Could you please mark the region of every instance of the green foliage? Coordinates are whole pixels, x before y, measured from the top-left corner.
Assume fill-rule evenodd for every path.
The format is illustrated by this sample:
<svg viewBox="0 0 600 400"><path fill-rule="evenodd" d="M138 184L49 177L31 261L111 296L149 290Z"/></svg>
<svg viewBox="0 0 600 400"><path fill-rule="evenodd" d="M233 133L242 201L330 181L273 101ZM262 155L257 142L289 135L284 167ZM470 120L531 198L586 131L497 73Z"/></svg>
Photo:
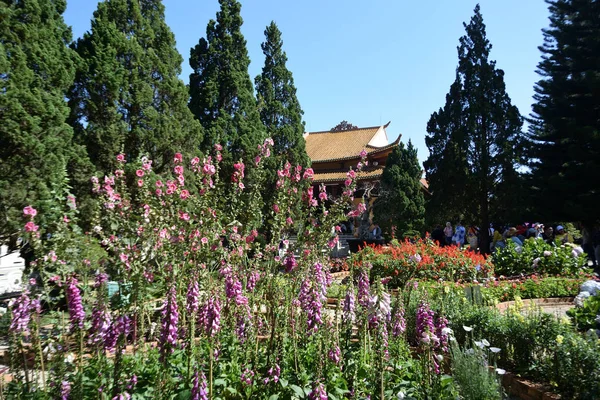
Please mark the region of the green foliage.
<svg viewBox="0 0 600 400"><path fill-rule="evenodd" d="M533 193L537 212L548 219L593 222L600 220L600 211L598 207L597 177L600 173L600 120L598 112L600 105L597 89L600 84L600 25L597 17L600 13L600 5L597 1L583 0L547 0L550 13L550 27L544 30L544 41L541 47L542 57L537 70L541 77L535 88L532 122L529 133Z"/></svg>
<svg viewBox="0 0 600 400"><path fill-rule="evenodd" d="M399 237L422 230L424 225L425 201L420 181L422 173L417 156L417 150L409 140L407 148L401 142L388 157L384 171L381 179L379 196L374 203L374 220L380 224L385 235L390 239L396 233Z"/></svg>
<svg viewBox="0 0 600 400"><path fill-rule="evenodd" d="M232 172L233 163L241 159L248 165L257 154L257 146L262 143L266 136L265 128L262 123L253 91L252 82L248 73L249 59L245 40L241 31L243 21L240 14L241 4L235 0L219 0L220 6L216 19L209 22L206 31L206 38L201 38L190 54L190 65L193 71L190 75L189 92L190 97L189 108L205 129L205 135L201 148L207 152L217 143L222 143L224 147L223 158L224 162L221 174L222 179L229 179Z"/></svg>
<svg viewBox="0 0 600 400"><path fill-rule="evenodd" d="M521 248L509 239L505 248L500 248L495 251L492 257L495 269L497 275L512 276L522 274L536 273L544 275L546 274L568 276L574 276L579 274L587 263L587 259L581 248L575 245L567 244L558 246L547 244L545 241L537 239L527 239Z"/></svg>
<svg viewBox="0 0 600 400"><path fill-rule="evenodd" d="M498 376L488 363L490 352L476 345L473 340L469 340L462 349L456 342L452 342L451 346L452 364L452 374L458 385L461 396L466 400L502 400L502 389Z"/></svg>
<svg viewBox="0 0 600 400"><path fill-rule="evenodd" d="M92 22L91 30L75 43L74 47L79 57L75 83L69 95L69 104L71 108L70 122L74 126L79 141L85 145L92 161L98 170L105 174L113 173L118 167L117 155L122 152L130 162L147 155L153 160L155 169L161 173L172 164L176 149L186 154L195 154L202 137L202 129L187 107L188 95L185 85L178 77L181 71L182 58L175 46L175 39L165 21L164 8L160 0L133 2L125 0L109 0L99 3Z"/></svg>
<svg viewBox="0 0 600 400"><path fill-rule="evenodd" d="M518 308L504 315L496 310L485 307L472 306L463 308L449 317L458 343L465 343L469 334L464 331L463 326L474 328L477 335L499 345L501 350L498 354L498 366L517 373L521 373L525 377L551 383L562 396L572 399L592 399L597 397L600 392L600 342L596 334L591 332L584 337L573 331L571 326L563 320L559 321L552 315L538 312L530 312L523 316Z"/></svg>
<svg viewBox="0 0 600 400"><path fill-rule="evenodd" d="M567 311L567 315L571 318L574 325L581 330L593 329L599 326L597 319L600 314L600 293L585 299L582 306Z"/></svg>
<svg viewBox="0 0 600 400"><path fill-rule="evenodd" d="M513 106L505 88L504 72L496 67L495 61L489 60L491 45L487 38L482 16L478 4L469 24L464 24L467 34L461 38L458 50L459 61L454 82L447 97L445 107L432 115L428 125L428 135L426 142L430 151L430 158L424 163L433 198L429 206L434 215L449 218L461 215L475 222L479 227L487 227L495 214L495 210L491 208L492 200L506 208L517 208L519 199L515 187L511 187L517 176L515 169L519 162L522 120L517 108ZM488 230L483 228L480 247L486 252L489 244Z"/></svg>
<svg viewBox="0 0 600 400"><path fill-rule="evenodd" d="M53 211L61 207L68 180L75 186L86 180L91 167L83 149L72 142L73 131L65 121L68 115L65 99L65 94L74 79L74 53L66 46L70 39L70 30L64 22L62 16L66 6L65 1L34 0L30 1L5 1L0 3L0 195L0 242L15 242L24 221L22 211L25 206L32 205L41 212L38 222L42 231L52 230L51 226L60 216Z"/></svg>

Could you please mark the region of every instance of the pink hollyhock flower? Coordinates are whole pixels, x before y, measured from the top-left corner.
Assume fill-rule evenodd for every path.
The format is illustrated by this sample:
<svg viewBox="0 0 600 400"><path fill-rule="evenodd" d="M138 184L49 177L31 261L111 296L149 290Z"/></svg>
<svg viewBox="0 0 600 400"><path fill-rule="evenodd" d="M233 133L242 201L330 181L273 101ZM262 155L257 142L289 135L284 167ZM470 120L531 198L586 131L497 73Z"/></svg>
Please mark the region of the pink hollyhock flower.
<svg viewBox="0 0 600 400"><path fill-rule="evenodd" d="M180 153L175 153L174 157L174 161L175 163L179 163L182 162L182 154Z"/></svg>
<svg viewBox="0 0 600 400"><path fill-rule="evenodd" d="M352 183L352 179L348 178L344 181L345 186L350 186Z"/></svg>
<svg viewBox="0 0 600 400"><path fill-rule="evenodd" d="M23 209L23 213L25 216L29 216L34 217L37 215L37 210L31 206L27 206Z"/></svg>
<svg viewBox="0 0 600 400"><path fill-rule="evenodd" d="M145 182L141 179L137 181L138 186L141 187L142 187L144 183Z"/></svg>
<svg viewBox="0 0 600 400"><path fill-rule="evenodd" d="M197 157L193 157L195 158L192 158L190 162L192 166L198 165L200 161L201 160Z"/></svg>
<svg viewBox="0 0 600 400"><path fill-rule="evenodd" d="M363 159L367 156L367 152L363 149L360 153L360 157Z"/></svg>
<svg viewBox="0 0 600 400"><path fill-rule="evenodd" d="M222 151L223 147L219 144L215 144L214 148L216 149L214 150L221 151Z"/></svg>
<svg viewBox="0 0 600 400"><path fill-rule="evenodd" d="M163 186L163 182L161 180L157 180L155 184L157 188L161 187Z"/></svg>
<svg viewBox="0 0 600 400"><path fill-rule="evenodd" d="M35 225L34 222L30 221L25 224L25 228L24 226L26 232L34 232L38 231L39 227L40 226Z"/></svg>
<svg viewBox="0 0 600 400"><path fill-rule="evenodd" d="M174 172L179 175L183 174L184 169L183 166L179 165L178 165L174 167Z"/></svg>
<svg viewBox="0 0 600 400"><path fill-rule="evenodd" d="M260 164L261 158L260 156L256 156L254 160L255 164L256 165L258 166Z"/></svg>
<svg viewBox="0 0 600 400"><path fill-rule="evenodd" d="M116 156L116 160L120 163L126 162L125 161L125 155L121 153Z"/></svg>
<svg viewBox="0 0 600 400"><path fill-rule="evenodd" d="M293 221L291 217L287 217L286 219L286 223L289 225L293 225Z"/></svg>
<svg viewBox="0 0 600 400"><path fill-rule="evenodd" d="M273 205L273 210L275 213L279 213L280 210L278 205L276 204Z"/></svg>
<svg viewBox="0 0 600 400"><path fill-rule="evenodd" d="M208 238L206 237L202 237L201 242L203 244L208 244Z"/></svg>
<svg viewBox="0 0 600 400"><path fill-rule="evenodd" d="M151 170L152 163L153 162L149 160L149 161L143 163L142 168L143 166L143 169L147 171Z"/></svg>
<svg viewBox="0 0 600 400"><path fill-rule="evenodd" d="M162 190L160 189L156 189L156 190L155 192L157 196L161 196L162 194Z"/></svg>
<svg viewBox="0 0 600 400"><path fill-rule="evenodd" d="M314 176L314 172L312 168L307 168L304 172L303 177L304 179L308 179L313 177Z"/></svg>
<svg viewBox="0 0 600 400"><path fill-rule="evenodd" d="M181 213L180 211L180 218L185 221L189 221L190 219L190 217L188 213Z"/></svg>
<svg viewBox="0 0 600 400"><path fill-rule="evenodd" d="M352 179L353 179L357 176L356 175L355 171L351 170L347 172L347 176Z"/></svg>
<svg viewBox="0 0 600 400"><path fill-rule="evenodd" d="M119 169L120 170L115 170L115 176L118 178L120 178L124 176L124 171Z"/></svg>
<svg viewBox="0 0 600 400"><path fill-rule="evenodd" d="M144 170L140 169L136 170L136 175L139 177L143 177L145 174Z"/></svg>
<svg viewBox="0 0 600 400"><path fill-rule="evenodd" d="M184 200L188 198L189 198L190 194L188 190L182 190L180 194L180 198Z"/></svg>

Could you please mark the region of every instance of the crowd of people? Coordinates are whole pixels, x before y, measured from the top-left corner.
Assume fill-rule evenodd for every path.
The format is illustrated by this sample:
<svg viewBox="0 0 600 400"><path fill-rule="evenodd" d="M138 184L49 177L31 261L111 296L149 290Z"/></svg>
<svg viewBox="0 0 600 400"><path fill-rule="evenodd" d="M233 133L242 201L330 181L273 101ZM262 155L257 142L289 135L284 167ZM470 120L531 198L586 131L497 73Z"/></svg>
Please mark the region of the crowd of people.
<svg viewBox="0 0 600 400"><path fill-rule="evenodd" d="M569 243L575 243L574 237L561 225L546 225L539 223L526 223L515 226L504 226L500 224L492 224L489 229L490 251L493 252L497 249L505 247L510 240L518 246L522 246L525 240L531 238L541 239L550 244L559 245ZM453 228L451 222L447 222L445 226L437 225L431 234L431 239L438 242L440 246L455 245L462 247L467 246L473 250L479 250L480 236L480 229L475 226L464 227L460 220ZM594 267L598 267L600 263L600 226L590 229L583 227L581 233L581 237L578 242L587 254Z"/></svg>

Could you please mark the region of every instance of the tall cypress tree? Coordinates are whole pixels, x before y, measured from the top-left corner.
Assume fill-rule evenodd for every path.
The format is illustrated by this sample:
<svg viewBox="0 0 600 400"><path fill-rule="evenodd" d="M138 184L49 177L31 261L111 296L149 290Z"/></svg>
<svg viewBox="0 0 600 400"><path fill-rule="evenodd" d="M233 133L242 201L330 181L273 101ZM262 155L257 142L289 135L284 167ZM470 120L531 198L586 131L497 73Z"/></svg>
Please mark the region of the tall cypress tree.
<svg viewBox="0 0 600 400"><path fill-rule="evenodd" d="M283 50L283 42L281 38L281 33L274 21L264 31L266 39L261 47L265 56L265 61L262 73L255 78L261 121L265 125L267 133L274 141L273 149L275 153L273 159L279 163L288 161L293 165L307 166L310 162L305 149L305 141L303 137L304 129L304 123L302 119L303 112L297 98L292 74L286 66L287 58L286 54Z"/></svg>
<svg viewBox="0 0 600 400"><path fill-rule="evenodd" d="M23 222L22 210L25 205L32 204L41 214L35 219L43 229L60 217L65 186L69 177L72 186L78 184L90 169L84 150L72 142L73 131L65 121L68 115L65 93L74 80L74 54L67 46L71 36L70 30L64 22L62 16L67 2L58 0L29 0L25 1L0 1L0 242L15 241Z"/></svg>
<svg viewBox="0 0 600 400"><path fill-rule="evenodd" d="M451 86L444 107L433 113L427 125L428 136L424 139L431 155L423 164L431 193L426 203L428 226L463 218L472 218L474 215L468 215L468 211L474 209L472 200L468 195L469 191L467 187L469 183L468 176L467 152L468 146L463 118L462 86L458 75L456 80Z"/></svg>
<svg viewBox="0 0 600 400"><path fill-rule="evenodd" d="M544 31L544 44L540 47L543 57L538 66L538 72L542 77L535 87L535 100L529 134L531 141L531 164L535 203L540 214L552 220L577 220L590 224L600 221L600 186L598 182L600 174L600 2L592 0L547 0L550 12L550 27Z"/></svg>
<svg viewBox="0 0 600 400"><path fill-rule="evenodd" d="M513 106L505 88L503 70L496 68L496 62L489 60L491 45L487 38L484 24L478 4L469 23L464 25L467 34L460 38L460 45L458 49L459 63L457 69L457 78L451 90L449 97L457 101L452 119L445 121L444 129L434 129L433 137L438 132L450 132L459 131L457 140L447 142L456 144L465 152L467 172L465 185L462 189L465 193L464 210L475 217L471 221L481 228L481 236L480 247L483 252L489 251L489 225L494 216L490 204L499 193L500 183L513 173L515 164L519 162L519 150L522 146L522 119L517 108ZM434 196L440 196L435 186L431 188ZM434 152L428 162L433 163ZM433 139L428 143L442 142ZM453 128L452 121L458 125ZM441 149L434 149L438 154ZM437 200L443 202L443 198Z"/></svg>
<svg viewBox="0 0 600 400"><path fill-rule="evenodd" d="M79 69L70 95L71 119L79 138L87 147L91 159L100 171L107 172L115 170L117 153L124 152L131 161L142 155L148 155L159 172L172 162L174 153L179 151L195 153L202 138L202 129L187 107L188 94L185 85L178 77L181 71L182 58L176 49L174 36L165 22L163 5L160 0L107 0L100 3L94 14L91 31L76 43L75 48L80 57Z"/></svg>
<svg viewBox="0 0 600 400"><path fill-rule="evenodd" d="M246 42L241 32L241 28L243 21L240 14L241 6L237 0L219 0L220 8L215 20L211 20L208 24L205 38L201 38L190 54L190 65L193 70L191 74L189 87L190 99L189 107L205 129L205 136L202 147L207 150L212 148L216 142L224 145L222 174L227 177L231 173L233 162L242 159L249 164L257 152L257 145L262 143L266 136L265 129L261 121L253 91L253 86L248 71L250 61L246 47Z"/></svg>
<svg viewBox="0 0 600 400"><path fill-rule="evenodd" d="M374 221L378 222L386 236L391 237L393 227L395 227L395 234L400 237L417 233L423 229L425 213L425 201L420 181L422 173L415 148L409 140L407 148L401 142L388 157L381 180L380 193L374 204Z"/></svg>

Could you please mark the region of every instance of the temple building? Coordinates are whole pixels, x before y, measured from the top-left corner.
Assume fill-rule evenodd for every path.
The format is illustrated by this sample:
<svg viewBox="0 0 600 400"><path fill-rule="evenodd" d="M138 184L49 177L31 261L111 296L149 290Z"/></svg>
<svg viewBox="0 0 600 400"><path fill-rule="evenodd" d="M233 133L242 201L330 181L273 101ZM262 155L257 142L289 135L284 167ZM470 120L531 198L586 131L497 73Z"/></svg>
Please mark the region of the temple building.
<svg viewBox="0 0 600 400"><path fill-rule="evenodd" d="M314 182L317 186L322 183L326 185L327 192L334 197L340 195L343 190L346 174L351 166L354 170L360 159L361 150L366 150L368 163L358 175L357 202L365 194L371 202L378 196L379 184L388 156L400 142L401 135L390 144L386 130L390 122L384 125L340 131L307 132L304 136L306 141L306 151L312 162L312 167L314 171ZM425 191L427 187L426 181L422 178L421 182Z"/></svg>

